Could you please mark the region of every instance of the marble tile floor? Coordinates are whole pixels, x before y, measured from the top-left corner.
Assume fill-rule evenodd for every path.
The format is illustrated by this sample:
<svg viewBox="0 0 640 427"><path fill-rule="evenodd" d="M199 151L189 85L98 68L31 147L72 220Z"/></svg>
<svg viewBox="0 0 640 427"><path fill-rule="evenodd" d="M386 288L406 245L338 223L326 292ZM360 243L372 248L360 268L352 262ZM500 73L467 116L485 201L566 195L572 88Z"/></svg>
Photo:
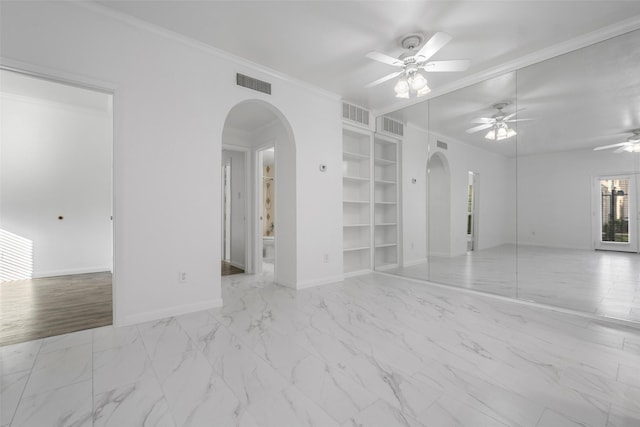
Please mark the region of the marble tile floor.
<svg viewBox="0 0 640 427"><path fill-rule="evenodd" d="M514 298L620 319L640 322L640 255L636 253L564 249L541 247L505 245L448 258L432 256L428 262L384 271L393 274Z"/></svg>
<svg viewBox="0 0 640 427"><path fill-rule="evenodd" d="M1 426L133 426L352 427L437 426L626 427L640 425L640 329L627 328L493 298L462 293L385 275L371 274L298 292L272 283L269 276L232 275L223 279L224 307L122 328L105 327L1 347Z"/></svg>

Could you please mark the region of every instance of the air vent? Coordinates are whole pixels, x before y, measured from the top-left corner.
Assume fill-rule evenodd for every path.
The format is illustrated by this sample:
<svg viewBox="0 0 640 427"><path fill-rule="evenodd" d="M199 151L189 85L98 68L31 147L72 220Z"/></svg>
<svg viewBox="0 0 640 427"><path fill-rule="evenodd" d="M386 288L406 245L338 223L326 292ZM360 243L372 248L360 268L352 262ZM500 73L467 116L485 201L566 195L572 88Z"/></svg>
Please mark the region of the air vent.
<svg viewBox="0 0 640 427"><path fill-rule="evenodd" d="M437 147L443 149L443 150L447 150L448 148L448 144L442 141L438 140L437 141Z"/></svg>
<svg viewBox="0 0 640 427"><path fill-rule="evenodd" d="M343 109L342 116L344 120L348 120L368 127L369 125L369 111L355 105L344 102L342 103Z"/></svg>
<svg viewBox="0 0 640 427"><path fill-rule="evenodd" d="M267 94L271 95L271 84L267 82L259 80L255 78L251 77L238 73L237 72L236 79L237 85L244 87Z"/></svg>
<svg viewBox="0 0 640 427"><path fill-rule="evenodd" d="M383 116L378 118L377 129L378 132L383 133L397 137L403 137L403 130L404 126L402 122L392 119L388 117Z"/></svg>

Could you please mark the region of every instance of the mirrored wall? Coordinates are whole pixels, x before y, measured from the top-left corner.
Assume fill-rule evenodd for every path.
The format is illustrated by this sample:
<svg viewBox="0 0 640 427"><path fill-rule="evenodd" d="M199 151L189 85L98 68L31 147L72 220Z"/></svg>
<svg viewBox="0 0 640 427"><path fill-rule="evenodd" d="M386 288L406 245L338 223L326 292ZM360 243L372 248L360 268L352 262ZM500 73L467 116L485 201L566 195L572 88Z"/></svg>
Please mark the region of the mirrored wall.
<svg viewBox="0 0 640 427"><path fill-rule="evenodd" d="M398 266L385 272L620 319L640 322L640 203L640 129L640 101L640 29L473 85L390 114L406 124L400 152L401 188L401 234Z"/></svg>

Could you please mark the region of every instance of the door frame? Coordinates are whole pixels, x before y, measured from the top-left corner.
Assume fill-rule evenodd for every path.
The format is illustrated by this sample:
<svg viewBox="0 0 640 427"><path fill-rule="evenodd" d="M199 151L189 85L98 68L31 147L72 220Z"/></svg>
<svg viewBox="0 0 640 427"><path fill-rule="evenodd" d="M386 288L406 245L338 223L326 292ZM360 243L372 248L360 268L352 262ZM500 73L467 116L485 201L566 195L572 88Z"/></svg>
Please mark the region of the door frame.
<svg viewBox="0 0 640 427"><path fill-rule="evenodd" d="M276 156L276 141L271 141L255 148L254 163L255 178L253 181L255 190L254 195L255 216L254 227L255 232L253 236L254 240L255 253L255 273L260 275L263 271L263 235L262 231L263 227L262 210L263 206L262 202L263 196L263 174L262 170L263 162L262 152L270 149L274 149L274 184L273 199L274 223L275 234L274 235L274 278L275 272L278 248L278 242L276 236L278 228L277 203L278 194L277 185L278 170Z"/></svg>
<svg viewBox="0 0 640 427"><path fill-rule="evenodd" d="M244 241L245 263L245 273L250 274L254 272L252 260L252 252L250 247L251 239L250 240L251 232L249 225L252 222L248 219L251 218L250 214L250 194L247 190L250 188L251 176L251 170L248 166L250 163L249 158L251 153L249 148L240 146L226 144L222 144L221 153L224 151L243 152L244 156L244 164L245 184L243 190L243 194L245 194L245 206L243 214L245 219L244 221L245 235ZM221 161L221 168L225 168L224 167ZM225 195L221 195L221 199Z"/></svg>

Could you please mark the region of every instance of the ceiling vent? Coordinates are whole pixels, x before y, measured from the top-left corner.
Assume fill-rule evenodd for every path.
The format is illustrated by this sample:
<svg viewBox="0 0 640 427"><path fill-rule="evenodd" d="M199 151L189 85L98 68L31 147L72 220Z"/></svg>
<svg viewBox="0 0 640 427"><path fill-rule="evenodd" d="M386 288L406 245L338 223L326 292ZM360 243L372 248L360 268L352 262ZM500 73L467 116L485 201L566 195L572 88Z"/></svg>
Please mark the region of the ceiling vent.
<svg viewBox="0 0 640 427"><path fill-rule="evenodd" d="M448 149L448 144L442 141L438 140L437 141L437 147L441 149L446 150Z"/></svg>
<svg viewBox="0 0 640 427"><path fill-rule="evenodd" d="M383 116L378 118L377 123L377 132L387 134L396 137L403 137L404 128L404 124L402 122L392 119L388 117Z"/></svg>
<svg viewBox="0 0 640 427"><path fill-rule="evenodd" d="M342 102L342 118L349 121L368 127L369 125L369 111L355 105L346 102Z"/></svg>
<svg viewBox="0 0 640 427"><path fill-rule="evenodd" d="M267 94L271 95L271 84L267 82L259 80L255 78L251 77L238 73L236 75L236 81L237 85Z"/></svg>

